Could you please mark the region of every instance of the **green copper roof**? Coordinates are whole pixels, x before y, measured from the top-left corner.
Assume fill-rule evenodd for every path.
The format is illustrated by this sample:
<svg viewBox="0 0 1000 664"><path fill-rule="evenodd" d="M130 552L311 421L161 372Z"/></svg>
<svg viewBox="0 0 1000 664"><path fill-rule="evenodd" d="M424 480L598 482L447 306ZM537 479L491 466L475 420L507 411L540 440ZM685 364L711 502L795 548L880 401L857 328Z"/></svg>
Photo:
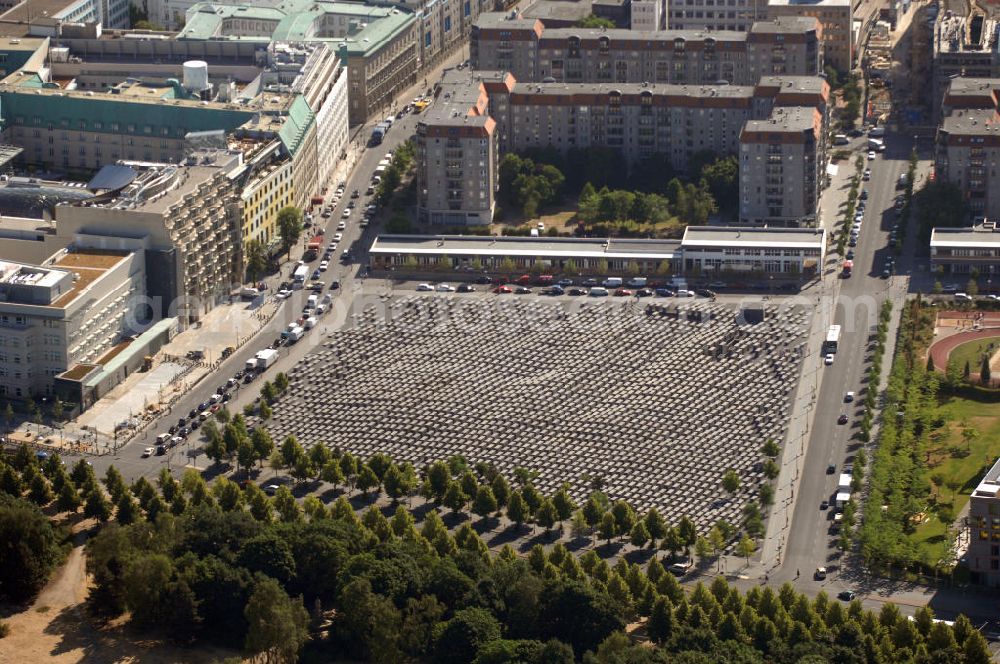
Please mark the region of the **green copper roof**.
<svg viewBox="0 0 1000 664"><path fill-rule="evenodd" d="M51 94L37 94L33 91L0 91L0 119L7 128L12 125L65 127L70 130L115 131L112 125L117 124L119 134L155 137L163 136L181 137L188 132L219 130L230 132L251 118L251 111L186 104L152 103L106 95L90 97L79 95L56 96Z"/></svg>
<svg viewBox="0 0 1000 664"><path fill-rule="evenodd" d="M356 2L328 2L312 0L285 0L274 7L258 7L213 3L202 3L193 6L189 20L177 39L199 40L258 41L265 43L272 41L323 41L335 50L346 44L348 55L363 56L377 49L411 25L416 19L411 10L398 6L377 6ZM223 33L223 22L229 18L276 21L276 27L269 36L243 36ZM367 25L348 37L324 36L322 27L327 16L341 16Z"/></svg>
<svg viewBox="0 0 1000 664"><path fill-rule="evenodd" d="M294 156L301 145L310 126L314 121L315 115L302 95L298 95L290 106L288 116L279 132L279 136L289 153Z"/></svg>

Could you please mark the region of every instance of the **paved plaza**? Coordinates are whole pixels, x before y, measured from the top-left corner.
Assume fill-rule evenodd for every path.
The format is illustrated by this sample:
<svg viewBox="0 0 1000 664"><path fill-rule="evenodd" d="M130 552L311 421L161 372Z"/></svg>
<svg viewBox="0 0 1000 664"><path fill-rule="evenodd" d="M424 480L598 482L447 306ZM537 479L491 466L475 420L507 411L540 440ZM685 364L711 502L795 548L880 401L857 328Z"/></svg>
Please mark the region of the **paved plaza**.
<svg viewBox="0 0 1000 664"><path fill-rule="evenodd" d="M331 334L290 372L291 387L275 408L270 428L278 441L291 432L307 447L321 443L366 457L378 451L418 465L460 453L470 460L494 462L506 474L519 465L538 472L537 487L549 494L568 481L577 500L587 495L590 478L601 477L609 497L627 499L639 510L655 505L671 520L687 514L703 526L722 518L738 523L741 506L762 482L760 446L769 438L783 441L789 415L789 400L799 372L809 314L800 307L786 309L764 302L762 322L747 324L736 305L703 300L660 302L580 299L567 302L410 295L385 301L382 310L368 309L343 330ZM721 476L731 467L742 477L741 495L732 500L721 488Z"/></svg>

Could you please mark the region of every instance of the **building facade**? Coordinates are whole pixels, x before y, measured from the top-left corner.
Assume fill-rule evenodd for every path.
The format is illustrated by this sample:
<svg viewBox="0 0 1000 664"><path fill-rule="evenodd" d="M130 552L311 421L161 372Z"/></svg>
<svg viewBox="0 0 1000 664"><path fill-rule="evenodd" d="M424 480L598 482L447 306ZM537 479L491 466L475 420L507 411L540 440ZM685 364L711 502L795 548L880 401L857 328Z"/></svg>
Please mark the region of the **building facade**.
<svg viewBox="0 0 1000 664"><path fill-rule="evenodd" d="M937 152L935 170L937 177L957 185L963 192L974 217L1000 218L1000 176L996 165L1000 162L1000 114L995 110L971 109L955 111L945 118L937 133Z"/></svg>
<svg viewBox="0 0 1000 664"><path fill-rule="evenodd" d="M1000 23L985 16L978 8L971 16L963 16L947 12L940 12L933 27L933 102L935 111L939 110L941 102L953 79L959 77L1000 79Z"/></svg>
<svg viewBox="0 0 1000 664"><path fill-rule="evenodd" d="M972 581L992 588L1000 587L1000 460L997 460L987 472L970 496L968 521L970 533L968 550L966 556Z"/></svg>
<svg viewBox="0 0 1000 664"><path fill-rule="evenodd" d="M817 209L822 180L826 168L825 149L825 124L823 115L816 108L796 107L779 107L774 109L768 119L747 121L740 136L739 158L740 174L740 221L747 224L775 226L814 226L817 222Z"/></svg>
<svg viewBox="0 0 1000 664"><path fill-rule="evenodd" d="M666 29L666 10L664 0L633 0L630 4L630 30L651 32Z"/></svg>
<svg viewBox="0 0 1000 664"><path fill-rule="evenodd" d="M73 247L69 250L62 250L40 265L0 261L0 356L0 396L18 399L52 394L54 378L77 362L96 362L110 351L135 328L144 315L142 296L145 290L144 256L140 253L125 251L105 251Z"/></svg>
<svg viewBox="0 0 1000 664"><path fill-rule="evenodd" d="M988 220L975 226L964 228L934 228L931 233L930 246L930 264L932 272L945 276L950 275L969 276L974 270L988 279L1000 274L1000 229L995 221Z"/></svg>
<svg viewBox="0 0 1000 664"><path fill-rule="evenodd" d="M766 0L670 0L668 25L673 29L716 31L731 31L746 32L753 23L766 18Z"/></svg>
<svg viewBox="0 0 1000 664"><path fill-rule="evenodd" d="M417 217L434 224L449 226L479 226L492 223L498 186L497 171L499 150L495 119L489 115L489 95L484 83L454 71L450 77L446 75L439 100L418 122L415 134L417 169ZM506 77L496 75L497 83Z"/></svg>
<svg viewBox="0 0 1000 664"><path fill-rule="evenodd" d="M689 275L706 277L755 273L773 275L815 275L823 264L826 244L826 233L824 228L731 228L712 226L686 228L681 245L684 272Z"/></svg>
<svg viewBox="0 0 1000 664"><path fill-rule="evenodd" d="M748 32L723 31L711 33L699 31L670 29L653 33L615 29L609 30L574 28L546 29L541 21L494 13L482 14L472 31L470 46L471 59L475 70L509 71L521 82L605 83L666 83L682 85L715 85L722 81L735 85L752 85L763 75L782 74L815 76L823 72L820 24L813 18L785 18L755 23Z"/></svg>
<svg viewBox="0 0 1000 664"><path fill-rule="evenodd" d="M322 43L335 53L348 77L349 122L357 124L386 111L399 93L415 83L420 64L419 24L412 11L403 5L385 6L352 2L301 0L287 0L279 5L262 6L225 3L200 3L189 7L185 27L177 38L182 41L212 42L212 49L224 49L233 42L256 43L263 50L271 41L291 43ZM464 17L465 6L455 9Z"/></svg>
<svg viewBox="0 0 1000 664"><path fill-rule="evenodd" d="M655 84L616 84L518 83L510 73L452 70L443 77L436 109L419 123L417 133L418 196L420 209L442 209L447 202L449 225L487 224L492 217L484 214L499 180L494 173L496 157L465 161L473 152L461 141L486 141L482 149L495 154L553 149L560 152L597 147L615 149L631 167L648 157L666 156L674 170L685 170L694 155L708 151L720 155L740 155L741 221L754 225L814 226L825 159L829 85L819 77L762 77L756 86L687 86ZM464 194L470 190L484 193L480 200L469 201ZM490 135L464 136L474 126ZM444 188L436 199L430 194L435 183ZM421 212L421 217L435 222L439 217ZM777 157L765 155L768 149L780 149ZM787 170L778 183L776 171ZM768 166L780 156L781 164Z"/></svg>
<svg viewBox="0 0 1000 664"><path fill-rule="evenodd" d="M382 235L376 238L369 251L372 270L415 271L439 268L443 259L449 262L449 268L471 272L527 271L539 267L550 273L617 275L634 274L651 276L704 277L757 273L778 276L809 276L823 263L826 237L824 229L788 229L705 227L688 227L682 240L651 239L516 237L427 235Z"/></svg>
<svg viewBox="0 0 1000 664"><path fill-rule="evenodd" d="M153 302L153 318L179 317L182 328L193 323L217 304L225 301L242 280L242 257L240 237L240 191L231 174L241 165L242 154L236 151L207 149L192 154L184 164L134 165L135 176L129 184L99 200L55 207L58 233L65 236L87 236L90 246L112 250L140 247L144 250L148 282L146 292Z"/></svg>
<svg viewBox="0 0 1000 664"><path fill-rule="evenodd" d="M856 63L855 55L858 51L854 26L852 0L768 0L766 9L768 18L791 17L809 17L817 19L822 27L822 42L825 62L841 72L850 72Z"/></svg>
<svg viewBox="0 0 1000 664"><path fill-rule="evenodd" d="M269 48L271 63L266 74L276 73L280 84L289 85L293 94L301 95L315 116L316 135L317 181L320 187L327 185L337 164L343 158L348 142L348 126L347 73L334 52L322 43L272 43ZM318 189L314 187L310 190L315 193Z"/></svg>

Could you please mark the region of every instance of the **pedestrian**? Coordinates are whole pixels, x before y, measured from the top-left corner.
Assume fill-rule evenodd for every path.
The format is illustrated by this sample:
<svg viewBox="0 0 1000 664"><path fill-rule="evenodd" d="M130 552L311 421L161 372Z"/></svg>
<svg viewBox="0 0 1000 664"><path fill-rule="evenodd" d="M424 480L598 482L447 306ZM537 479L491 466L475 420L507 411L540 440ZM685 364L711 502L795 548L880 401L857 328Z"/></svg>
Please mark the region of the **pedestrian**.
<svg viewBox="0 0 1000 664"><path fill-rule="evenodd" d="M796 578L797 580L800 576L800 570L797 569L796 572Z"/></svg>

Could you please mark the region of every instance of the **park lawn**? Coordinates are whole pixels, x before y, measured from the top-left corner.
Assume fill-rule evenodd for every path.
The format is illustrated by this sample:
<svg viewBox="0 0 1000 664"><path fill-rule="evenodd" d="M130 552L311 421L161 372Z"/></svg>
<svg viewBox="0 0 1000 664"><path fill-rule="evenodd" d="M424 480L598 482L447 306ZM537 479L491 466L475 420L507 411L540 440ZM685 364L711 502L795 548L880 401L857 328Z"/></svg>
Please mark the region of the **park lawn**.
<svg viewBox="0 0 1000 664"><path fill-rule="evenodd" d="M1000 455L1000 404L985 403L958 397L948 397L939 408L939 415L945 418L947 435L938 446L929 448L930 462L928 476L939 473L945 478L940 489L932 487L939 497L939 503L952 503L953 514L957 516L967 503L972 490L977 486L981 477ZM945 558L951 542L946 537L947 526L931 513L930 518L920 525L911 537L915 543L928 550L929 558L936 561ZM953 447L965 451L966 444L962 436L963 422L980 434L968 446L969 454L962 456L952 456L948 450ZM948 486L949 482L956 482L959 487L954 496ZM973 352L976 344L982 343L978 341L973 343Z"/></svg>
<svg viewBox="0 0 1000 664"><path fill-rule="evenodd" d="M960 345L953 349L949 356L949 364L953 363L960 371L964 371L965 363L968 362L972 373L978 374L980 369L982 356L986 352L990 343L994 343L994 353L1000 346L1000 334L996 337L977 339Z"/></svg>

